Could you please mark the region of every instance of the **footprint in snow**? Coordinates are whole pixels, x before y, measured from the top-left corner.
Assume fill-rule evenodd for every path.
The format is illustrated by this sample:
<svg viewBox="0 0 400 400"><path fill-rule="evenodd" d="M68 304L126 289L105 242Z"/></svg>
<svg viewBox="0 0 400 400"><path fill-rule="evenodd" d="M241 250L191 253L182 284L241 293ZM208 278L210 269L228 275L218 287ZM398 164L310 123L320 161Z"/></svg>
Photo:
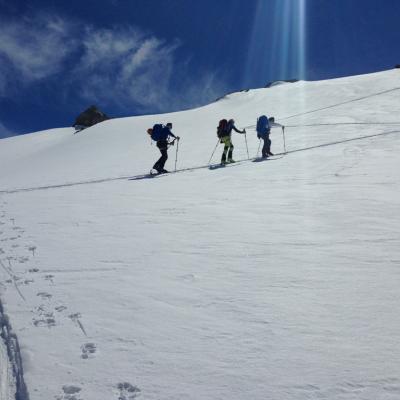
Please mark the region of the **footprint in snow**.
<svg viewBox="0 0 400 400"><path fill-rule="evenodd" d="M45 317L41 319L33 319L33 324L37 327L45 327L50 328L56 325L56 322L54 318L52 317Z"/></svg>
<svg viewBox="0 0 400 400"><path fill-rule="evenodd" d="M50 328L56 325L56 320L55 320L53 312L47 309L48 308L44 305L40 305L40 306L36 308L36 313L38 314L37 316L33 318L33 322L34 326L39 327L45 327Z"/></svg>
<svg viewBox="0 0 400 400"><path fill-rule="evenodd" d="M119 395L118 400L133 400L137 398L140 394L141 390L136 386L133 385L128 382L122 382L124 383L120 383L116 386L119 391Z"/></svg>
<svg viewBox="0 0 400 400"><path fill-rule="evenodd" d="M94 354L96 351L96 345L93 343L85 343L85 344L81 346L82 353L81 356L82 359L86 359L91 358L90 356Z"/></svg>
<svg viewBox="0 0 400 400"><path fill-rule="evenodd" d="M38 296L42 298L42 300L47 300L45 299L50 300L52 297L52 295L46 292L41 292L37 293L37 297Z"/></svg>
<svg viewBox="0 0 400 400"><path fill-rule="evenodd" d="M77 386L71 385L64 385L62 388L63 394L59 396L56 397L56 400L81 400L81 398L79 393L81 392L81 388Z"/></svg>

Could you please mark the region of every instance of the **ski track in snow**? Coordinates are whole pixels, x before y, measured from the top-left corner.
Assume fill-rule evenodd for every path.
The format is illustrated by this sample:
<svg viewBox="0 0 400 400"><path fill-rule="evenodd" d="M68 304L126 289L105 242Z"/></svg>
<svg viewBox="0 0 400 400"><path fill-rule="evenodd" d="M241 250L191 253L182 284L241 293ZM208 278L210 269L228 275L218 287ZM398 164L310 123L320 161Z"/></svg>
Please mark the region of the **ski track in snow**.
<svg viewBox="0 0 400 400"><path fill-rule="evenodd" d="M207 168L212 170L221 168L237 166L249 161L258 161L259 157L255 157L253 158L238 160L235 164L223 166L217 164L198 166L180 169L169 174L163 174L151 177L147 174L143 174L131 176L125 176L105 178L97 179L66 183L61 183L53 185L32 187L26 188L8 189L0 190L0 194L11 194L23 192L28 192L42 190L58 189L83 185L99 184L122 180L126 180L137 181L151 179L157 179L178 173L190 172ZM282 156L268 159L270 160L276 160L292 153L302 152L332 146L340 145L348 142L364 140L389 135L400 134L400 130L391 130L386 132L369 135L360 136L348 139L315 145L313 146L289 150L284 153L275 153L275 156ZM8 240L15 240L17 237L5 239Z"/></svg>

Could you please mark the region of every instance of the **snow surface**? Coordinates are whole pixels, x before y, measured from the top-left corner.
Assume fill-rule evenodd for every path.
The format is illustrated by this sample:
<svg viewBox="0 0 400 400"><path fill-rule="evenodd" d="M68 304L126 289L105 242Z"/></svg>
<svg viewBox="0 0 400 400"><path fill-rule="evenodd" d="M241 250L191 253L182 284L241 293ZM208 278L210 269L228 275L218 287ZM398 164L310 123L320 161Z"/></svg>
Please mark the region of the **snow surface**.
<svg viewBox="0 0 400 400"><path fill-rule="evenodd" d="M399 233L400 71L394 70L374 74L317 82L302 82L233 94L213 105L178 113L110 120L75 135L69 127L0 140L0 280L1 300L21 347L26 382L31 400L124 400L361 399L400 399L399 293L400 269ZM284 125L287 154L261 163L246 161L212 171L205 167L217 142L215 130L219 119L234 117L239 128L246 127L250 158L256 155L259 143L253 129L257 116L265 113ZM174 132L181 136L177 168L190 170L150 179L127 179L147 172L159 155L156 147L150 143L145 130L155 122L174 123ZM244 135L233 135L235 159L247 159ZM284 147L281 129L273 129L271 151L282 154ZM170 147L167 169L174 169L175 147ZM223 149L219 146L212 160L217 163Z"/></svg>

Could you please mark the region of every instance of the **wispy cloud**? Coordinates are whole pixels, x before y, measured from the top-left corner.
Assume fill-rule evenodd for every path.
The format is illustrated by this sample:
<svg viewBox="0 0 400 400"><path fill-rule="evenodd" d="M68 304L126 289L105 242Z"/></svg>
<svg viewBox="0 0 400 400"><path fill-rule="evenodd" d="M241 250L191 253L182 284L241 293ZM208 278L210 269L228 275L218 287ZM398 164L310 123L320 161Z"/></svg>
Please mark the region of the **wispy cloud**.
<svg viewBox="0 0 400 400"><path fill-rule="evenodd" d="M145 108L150 106L162 109L165 104L165 100L174 66L174 52L180 46L178 41L167 43L153 36L147 36L133 28L101 30L91 28L86 30L85 37L82 43L83 51L80 61L74 73L78 80L83 76L85 77L85 84L80 93L89 100L95 98L99 101L108 103L112 102L125 106L129 104Z"/></svg>
<svg viewBox="0 0 400 400"><path fill-rule="evenodd" d="M17 73L19 79L28 84L48 77L60 71L66 58L73 50L75 45L75 41L70 34L71 29L70 25L60 18L47 16L33 19L27 18L20 21L0 21L0 53L1 57L0 70L1 74L7 74L11 70ZM5 85L3 81L3 90Z"/></svg>
<svg viewBox="0 0 400 400"><path fill-rule="evenodd" d="M188 62L177 59L177 51L182 44L176 40L169 42L146 33L134 27L116 27L112 29L102 29L79 22L71 22L56 16L47 15L27 18L20 21L0 21L0 96L5 95L12 86L9 76L17 74L20 78L20 83L24 85L32 85L42 80L57 85L57 90L68 91L90 103L99 103L107 105L117 105L126 109L134 108L143 111L163 111L198 105L220 95L222 84L215 73L206 71L191 78ZM59 72L63 77L62 81L54 79Z"/></svg>

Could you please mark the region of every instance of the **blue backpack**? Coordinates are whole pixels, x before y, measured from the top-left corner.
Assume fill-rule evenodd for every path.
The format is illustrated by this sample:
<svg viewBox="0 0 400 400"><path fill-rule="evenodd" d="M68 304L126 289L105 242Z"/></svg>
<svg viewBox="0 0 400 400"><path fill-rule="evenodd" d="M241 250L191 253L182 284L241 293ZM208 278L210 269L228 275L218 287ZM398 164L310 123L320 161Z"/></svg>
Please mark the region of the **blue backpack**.
<svg viewBox="0 0 400 400"><path fill-rule="evenodd" d="M270 126L268 117L264 115L262 115L257 119L257 123L256 128L258 138L262 138L261 137L266 135L270 129Z"/></svg>
<svg viewBox="0 0 400 400"><path fill-rule="evenodd" d="M151 135L151 139L155 141L158 141L162 139L163 124L155 124L153 127Z"/></svg>

